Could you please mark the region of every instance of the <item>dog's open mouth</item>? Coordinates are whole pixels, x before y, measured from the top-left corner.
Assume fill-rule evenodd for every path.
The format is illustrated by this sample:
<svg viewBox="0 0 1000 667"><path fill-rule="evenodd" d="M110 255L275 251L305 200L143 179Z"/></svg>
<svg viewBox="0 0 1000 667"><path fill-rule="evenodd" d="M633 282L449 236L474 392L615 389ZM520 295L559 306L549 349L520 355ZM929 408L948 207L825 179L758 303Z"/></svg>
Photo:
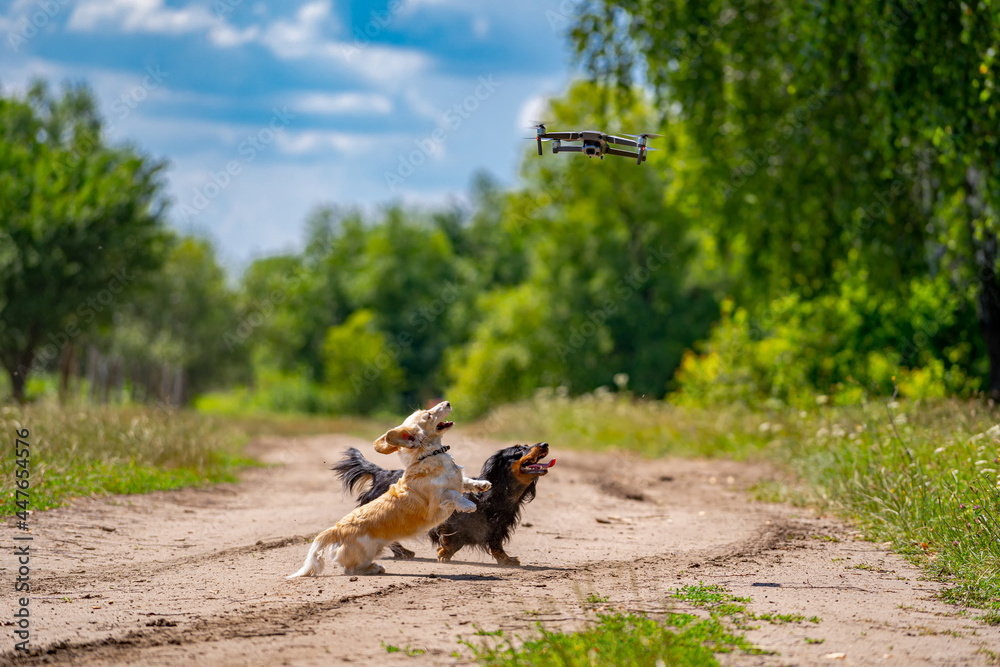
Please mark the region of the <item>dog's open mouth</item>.
<svg viewBox="0 0 1000 667"><path fill-rule="evenodd" d="M549 468L553 467L556 461L554 458L547 463L526 463L522 465L520 469L522 473L543 475L547 473Z"/></svg>
<svg viewBox="0 0 1000 667"><path fill-rule="evenodd" d="M451 421L444 421L437 424L436 429L438 431L443 431L453 426L455 422Z"/></svg>

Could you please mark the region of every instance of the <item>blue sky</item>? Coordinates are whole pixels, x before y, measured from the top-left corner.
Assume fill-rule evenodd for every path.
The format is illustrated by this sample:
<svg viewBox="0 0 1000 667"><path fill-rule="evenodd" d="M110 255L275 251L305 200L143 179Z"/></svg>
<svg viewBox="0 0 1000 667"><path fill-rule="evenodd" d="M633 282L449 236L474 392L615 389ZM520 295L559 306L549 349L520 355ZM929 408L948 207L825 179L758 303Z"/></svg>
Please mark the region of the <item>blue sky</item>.
<svg viewBox="0 0 1000 667"><path fill-rule="evenodd" d="M252 258L299 247L307 214L319 204L358 205L369 209L393 200L434 207L464 194L475 171L485 168L506 184L514 184L529 132L524 126L544 108L544 99L564 91L572 75L571 53L566 39L567 17L579 0L507 0L501 3L472 0L299 1L213 0L18 0L0 3L0 81L4 94L22 93L31 79L87 81L97 95L111 140L135 142L145 153L169 160L168 188L173 226L215 239L223 263L239 269Z"/></svg>

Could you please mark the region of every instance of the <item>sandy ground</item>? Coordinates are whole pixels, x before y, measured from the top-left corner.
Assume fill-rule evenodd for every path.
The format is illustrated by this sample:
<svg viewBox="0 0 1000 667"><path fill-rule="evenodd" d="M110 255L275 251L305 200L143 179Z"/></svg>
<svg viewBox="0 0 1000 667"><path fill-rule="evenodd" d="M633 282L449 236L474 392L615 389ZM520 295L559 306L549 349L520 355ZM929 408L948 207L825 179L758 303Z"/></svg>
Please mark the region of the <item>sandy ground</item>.
<svg viewBox="0 0 1000 667"><path fill-rule="evenodd" d="M727 665L988 665L1000 654L1000 628L987 626L962 609L935 601L938 583L922 580L920 572L880 545L862 541L850 527L785 506L751 502L743 489L769 473L764 467L721 461L641 460L620 455L566 451L551 443L558 464L539 483L539 491L507 549L525 566L501 569L484 553L462 549L451 564L439 564L428 542L412 541L418 559L402 563L385 557L386 575L351 579L335 567L322 577L285 581L301 565L311 536L338 520L352 506L327 468L347 446L357 446L378 463L395 468L399 458L376 455L368 443L346 435L255 442L255 454L276 466L247 472L242 483L212 488L73 502L69 507L32 515L31 655L14 654L10 611L5 613L1 664L146 665L330 665L432 665L471 664L456 636L474 640L475 627L525 635L540 621L550 629L577 630L593 617L587 595L603 596L613 609L688 611L686 604L669 598L670 591L686 584L719 584L749 599L754 613L818 615L820 622L762 623L746 636L773 655L719 657ZM474 471L501 443L451 434L446 438L457 461ZM14 610L16 558L9 548L1 561L4 610ZM421 656L387 652L384 645L423 649ZM17 530L8 525L8 545Z"/></svg>

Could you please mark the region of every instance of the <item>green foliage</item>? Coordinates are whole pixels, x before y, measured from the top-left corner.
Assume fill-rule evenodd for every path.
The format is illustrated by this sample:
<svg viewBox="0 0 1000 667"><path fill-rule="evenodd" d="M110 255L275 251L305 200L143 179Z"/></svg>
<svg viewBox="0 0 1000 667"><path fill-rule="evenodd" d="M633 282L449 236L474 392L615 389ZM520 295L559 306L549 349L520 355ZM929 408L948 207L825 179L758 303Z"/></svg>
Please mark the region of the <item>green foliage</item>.
<svg viewBox="0 0 1000 667"><path fill-rule="evenodd" d="M44 402L22 408L0 408L0 430L11 434L20 429L29 429L30 456L24 467L30 471L31 510L43 510L58 506L75 496L136 493L236 480L236 471L253 463L240 454L242 439L237 432L213 420L183 412L148 409L57 408ZM0 462L0 495L4 500L0 515L9 515L18 511L13 501L17 459L12 446Z"/></svg>
<svg viewBox="0 0 1000 667"><path fill-rule="evenodd" d="M791 380L815 381L823 391L868 365L868 354L882 355L870 364L926 369L926 376L913 381L915 393L953 389L963 376L986 378L987 350L992 350L989 390L1000 392L1000 306L997 227L1000 204L995 67L1000 6L992 1L969 5L942 0L921 3L849 2L787 3L730 1L641 3L630 0L592 0L581 5L572 38L595 79L619 84L618 105L629 107L636 76L653 88L670 135L692 136L697 159L689 161L691 196L699 201L712 241L704 246L728 272L727 291L752 320L769 317L774 303L791 295L804 316L810 300L832 340L847 345L846 359L825 358L790 370L787 378L768 378L750 391L784 395ZM904 312L931 283L946 323L931 320L942 332L921 330L920 317ZM772 336L773 353L794 355L801 338L821 353L841 349L798 329ZM866 304L845 298L844 287L863 290ZM913 340L915 334L936 340L925 346ZM838 310L847 303L861 306L858 310ZM824 316L844 315L843 325Z"/></svg>
<svg viewBox="0 0 1000 667"><path fill-rule="evenodd" d="M567 157L538 160L533 156L524 164L530 185L512 197L504 223L509 234L523 237L528 268L523 284L497 289L478 300L481 319L463 349L453 352L446 369L454 382L448 394L477 413L498 402L528 397L537 387L565 386L577 393L610 384L617 373L626 373L635 392L663 396L684 350L705 332L716 308L710 293L690 279L697 249L682 188L669 183L660 170L636 166L623 160L594 161ZM607 119L599 103L600 89L581 84L571 89L564 100L552 102L552 115L560 126L607 126ZM615 121L624 128L647 128L654 124L647 105L638 102ZM681 158L675 155L662 159L673 167Z"/></svg>
<svg viewBox="0 0 1000 667"><path fill-rule="evenodd" d="M614 393L600 389L594 392L571 398L566 391L541 390L530 400L496 407L478 424L475 432L484 436L522 440L538 433L551 433L552 446L571 446L593 451L623 448L651 458L669 455L744 458L756 453L766 440L766 435L759 432L758 427L765 418L738 404L724 409L674 406L660 401L637 400L627 393ZM557 436L563 444L556 445Z"/></svg>
<svg viewBox="0 0 1000 667"><path fill-rule="evenodd" d="M368 414L380 406L392 405L399 391L403 374L396 360L398 349L389 347L385 334L377 329L374 322L375 315L371 310L363 309L354 312L344 324L329 329L324 345L326 388L331 392L331 401L336 412L347 413Z"/></svg>
<svg viewBox="0 0 1000 667"><path fill-rule="evenodd" d="M824 405L807 411L770 404L768 411L753 412L738 404L722 407L673 406L600 394L574 399L546 396L496 410L480 425L483 433L523 440L544 432L553 447L622 448L648 456L685 455L765 459L800 480L792 487L772 483L770 500L812 505L826 511L834 511L860 524L868 537L893 543L895 549L949 584L947 599L1000 612L1000 525L995 517L1000 516L1000 433L995 412L974 401L938 400L908 401L888 408L882 400L847 406Z"/></svg>
<svg viewBox="0 0 1000 667"><path fill-rule="evenodd" d="M0 248L0 361L10 374L15 398L23 399L23 383L33 367L53 361L67 342L103 323L109 323L113 310L109 305L134 288L145 272L156 268L162 257L162 210L160 173L164 166L126 147L110 147L102 136L93 98L86 88L67 87L60 98L53 98L43 84L34 84L26 99L0 98Z"/></svg>
<svg viewBox="0 0 1000 667"><path fill-rule="evenodd" d="M722 318L706 341L696 346L700 352L687 351L675 379L679 389L673 399L687 404L710 405L739 401L750 405L771 401L804 407L814 402L817 390L841 403L858 402L869 393L892 395L896 381L904 397L923 398L972 394L979 386L979 377L969 375L967 369L975 367L969 320L972 315L941 280L913 279L907 299L872 293L865 272L843 280L837 293L827 293L806 301L796 292L773 301L756 317L727 300L723 305Z"/></svg>
<svg viewBox="0 0 1000 667"><path fill-rule="evenodd" d="M188 237L171 237L168 243L163 264L140 289L133 299L117 306L112 325L105 329L100 337L91 337L98 346L134 365L156 366L166 364L183 370L186 380L185 395L182 400L212 388L224 386L246 377L247 350L242 346L230 344L228 339L238 322L234 293L227 286L225 273L217 262L213 248L208 242ZM133 387L133 399L149 398L149 388Z"/></svg>

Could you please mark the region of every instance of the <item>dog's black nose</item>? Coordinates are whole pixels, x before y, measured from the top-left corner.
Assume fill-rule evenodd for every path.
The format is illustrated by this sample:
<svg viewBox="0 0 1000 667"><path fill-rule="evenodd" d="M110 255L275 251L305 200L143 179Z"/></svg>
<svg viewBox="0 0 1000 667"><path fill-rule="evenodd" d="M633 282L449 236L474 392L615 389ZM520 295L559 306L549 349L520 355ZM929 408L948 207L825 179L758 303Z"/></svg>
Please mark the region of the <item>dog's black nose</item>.
<svg viewBox="0 0 1000 667"><path fill-rule="evenodd" d="M543 443L539 443L535 446L543 448L545 450L547 450L549 446L547 442L541 442Z"/></svg>

